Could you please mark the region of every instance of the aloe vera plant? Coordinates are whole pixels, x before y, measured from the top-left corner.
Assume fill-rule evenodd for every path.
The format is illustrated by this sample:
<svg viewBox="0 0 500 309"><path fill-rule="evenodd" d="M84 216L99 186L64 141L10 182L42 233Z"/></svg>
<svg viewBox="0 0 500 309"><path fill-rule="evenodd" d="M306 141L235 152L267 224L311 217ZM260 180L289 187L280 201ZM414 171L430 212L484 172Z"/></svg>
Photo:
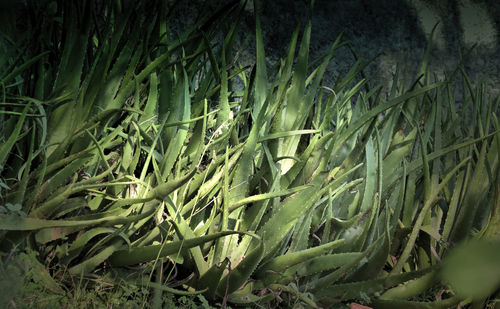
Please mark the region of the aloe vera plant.
<svg viewBox="0 0 500 309"><path fill-rule="evenodd" d="M90 2L66 3L45 14L64 30L48 27L44 30L55 51L45 51L43 40L20 44L35 44L35 55L26 54L2 67L1 135L4 141L0 147L1 183L0 243L4 252L17 246L35 248L47 266L64 268L71 277L89 278L110 273L118 280L123 277L153 289L153 307L162 307L162 294L202 295L217 304L277 306L286 294L296 306L329 307L360 300L373 307L444 308L462 303L484 304L500 284L497 280L484 281L487 293L468 292L460 276L454 276L453 269L463 264L463 254L451 248L465 239L476 238L498 241L499 207L498 164L500 137L497 115L499 101L486 97L480 84L474 86L460 64L455 74L461 73L469 94L461 108L456 107L451 76L438 80L424 61L420 73L410 88L398 70L391 90L384 94L381 85L372 86L362 71L370 62L359 61L332 85L323 85L326 68L342 44L340 35L321 59L309 60L313 4L292 35L286 56L273 68L267 67L260 21L256 14L256 65L249 70L233 62L239 23L245 4L232 1L176 38L168 29L170 7L164 2L153 2L157 11L140 3L121 1L101 5ZM422 294L447 285L452 292L434 304L416 300ZM230 87L237 78L244 86L241 92ZM470 123L464 117L470 105L473 111ZM134 271L123 267L143 266L143 271ZM218 32L220 24L227 26L225 32ZM494 265L486 255L486 265ZM79 16L77 25L69 22ZM219 43L213 38L222 33Z"/></svg>

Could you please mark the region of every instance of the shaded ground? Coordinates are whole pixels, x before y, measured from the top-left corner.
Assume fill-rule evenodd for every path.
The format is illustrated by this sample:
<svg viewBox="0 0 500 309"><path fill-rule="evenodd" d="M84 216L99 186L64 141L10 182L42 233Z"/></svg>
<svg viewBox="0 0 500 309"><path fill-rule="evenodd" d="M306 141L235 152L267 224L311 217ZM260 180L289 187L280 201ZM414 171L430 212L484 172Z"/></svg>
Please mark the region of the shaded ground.
<svg viewBox="0 0 500 309"><path fill-rule="evenodd" d="M466 71L473 80L477 80L485 74L489 76L486 91L495 96L499 93L500 85L500 1L447 0L439 1L417 0L398 1L384 0L375 1L365 0L316 0L314 9L310 56L313 59L328 50L339 34L343 33L343 40L349 40L359 56L365 59L381 54L367 69L366 73L373 77L373 84L383 82L388 87L397 62L407 60L410 77L414 78L419 65L423 57L429 34L434 25L439 22L435 35L435 47L432 53L431 64L433 71L441 74L452 71L460 61L460 53L466 53L474 44L478 44L465 62ZM268 61L270 65L283 55L291 35L307 6L308 1L273 0L275 1L262 1L262 23ZM347 48L343 48L338 51L327 72L327 81L331 81L341 72L345 72L353 65L353 56ZM178 9L181 24L187 24L204 5L214 7L227 1L184 1ZM253 4L250 0L247 6L248 13L242 27L242 33L248 33L253 45ZM242 62L249 64L254 60L254 48L252 44L243 53Z"/></svg>

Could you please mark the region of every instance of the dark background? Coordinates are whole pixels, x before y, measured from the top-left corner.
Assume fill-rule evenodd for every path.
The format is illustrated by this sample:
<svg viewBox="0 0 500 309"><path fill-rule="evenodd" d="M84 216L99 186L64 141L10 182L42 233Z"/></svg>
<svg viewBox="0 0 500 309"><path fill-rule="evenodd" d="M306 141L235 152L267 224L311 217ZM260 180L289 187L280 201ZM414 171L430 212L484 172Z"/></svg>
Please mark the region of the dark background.
<svg viewBox="0 0 500 309"><path fill-rule="evenodd" d="M414 78L424 55L431 29L438 22L430 64L432 70L440 75L453 71L460 61L460 54L466 54L474 44L477 44L463 64L470 78L477 81L487 73L486 91L494 97L500 92L500 1L450 0L433 1L429 0L316 0L314 6L310 55L311 60L327 51L339 34L343 32L343 40L349 40L359 56L368 59L380 53L379 57L367 68L366 73L373 78L372 84L384 83L387 91L397 63L407 59L409 77ZM261 19L268 63L272 64L284 54L292 33L301 17L306 13L309 1L297 0L261 1ZM228 1L214 1L190 0L181 2L176 8L176 23L173 28L181 30L185 26L191 23L200 11L221 5ZM255 56L254 39L253 1L249 0L245 18L241 28L242 37L250 34L249 44L243 51L241 61L245 64L252 64ZM327 71L327 82L332 81L341 72L345 72L353 65L353 57L348 48L340 48ZM461 100L460 88L458 92L457 101Z"/></svg>

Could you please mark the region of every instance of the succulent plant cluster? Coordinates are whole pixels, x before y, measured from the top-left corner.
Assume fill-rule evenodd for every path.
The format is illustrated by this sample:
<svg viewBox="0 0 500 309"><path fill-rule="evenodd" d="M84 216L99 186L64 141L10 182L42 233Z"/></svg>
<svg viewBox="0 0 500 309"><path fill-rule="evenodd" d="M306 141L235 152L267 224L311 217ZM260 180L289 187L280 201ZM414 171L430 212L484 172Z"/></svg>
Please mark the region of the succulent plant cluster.
<svg viewBox="0 0 500 309"><path fill-rule="evenodd" d="M72 280L92 280L99 276L138 284L153 290L151 307L162 307L161 294L202 295L211 302L234 306L334 307L355 302L378 308L446 308L463 304L482 306L499 295L500 269L496 259L500 253L499 100L488 97L480 83L472 83L460 63L449 76L437 79L424 58L418 77L409 77L398 67L389 93L383 93L381 85L372 85L363 70L371 61L358 60L351 70L336 77L334 84L324 84L324 73L338 48L350 45L339 37L320 59L309 60L312 5L291 37L287 54L273 67L267 67L259 18L256 14L256 60L253 68L238 65L238 23L246 4L233 0L209 16L203 16L183 34L173 35L169 30L169 8L167 1L55 1L30 3L22 12L38 17L24 22L28 35L13 38L14 31L4 31L0 64L0 246L4 257L14 250L35 250L45 283L55 293L64 293L60 286ZM453 79L459 74L469 95L460 107L455 104ZM244 87L236 91L235 83Z"/></svg>

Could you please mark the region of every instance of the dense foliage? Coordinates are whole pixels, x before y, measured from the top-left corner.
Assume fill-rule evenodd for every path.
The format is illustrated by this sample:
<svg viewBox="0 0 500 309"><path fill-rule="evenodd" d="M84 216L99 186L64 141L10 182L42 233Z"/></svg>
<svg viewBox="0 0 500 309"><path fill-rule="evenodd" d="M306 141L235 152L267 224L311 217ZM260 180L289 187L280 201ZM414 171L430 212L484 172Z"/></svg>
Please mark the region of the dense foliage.
<svg viewBox="0 0 500 309"><path fill-rule="evenodd" d="M337 76L333 84L324 84L324 73L338 48L349 45L339 37L324 56L311 62L308 52L312 28L310 20L313 4L291 36L287 54L273 68L267 67L259 18L255 13L256 65L248 68L238 64L238 49L247 48L237 29L246 3L230 2L178 35L169 29L169 17L174 8L166 1L116 1L33 1L5 10L1 35L0 82L0 285L10 284L11 293L3 293L2 307L28 305L173 307L250 306L279 307L340 307L355 302L378 308L445 308L468 304L480 308L499 297L500 269L497 257L500 253L499 98L490 98L481 84L469 80L463 66L441 79L434 76L425 56L418 77L407 76L401 68L396 71L391 89L385 94L381 85L372 85L363 70L370 62L359 59L350 71ZM455 97L457 75L463 80L465 99L458 105Z"/></svg>

